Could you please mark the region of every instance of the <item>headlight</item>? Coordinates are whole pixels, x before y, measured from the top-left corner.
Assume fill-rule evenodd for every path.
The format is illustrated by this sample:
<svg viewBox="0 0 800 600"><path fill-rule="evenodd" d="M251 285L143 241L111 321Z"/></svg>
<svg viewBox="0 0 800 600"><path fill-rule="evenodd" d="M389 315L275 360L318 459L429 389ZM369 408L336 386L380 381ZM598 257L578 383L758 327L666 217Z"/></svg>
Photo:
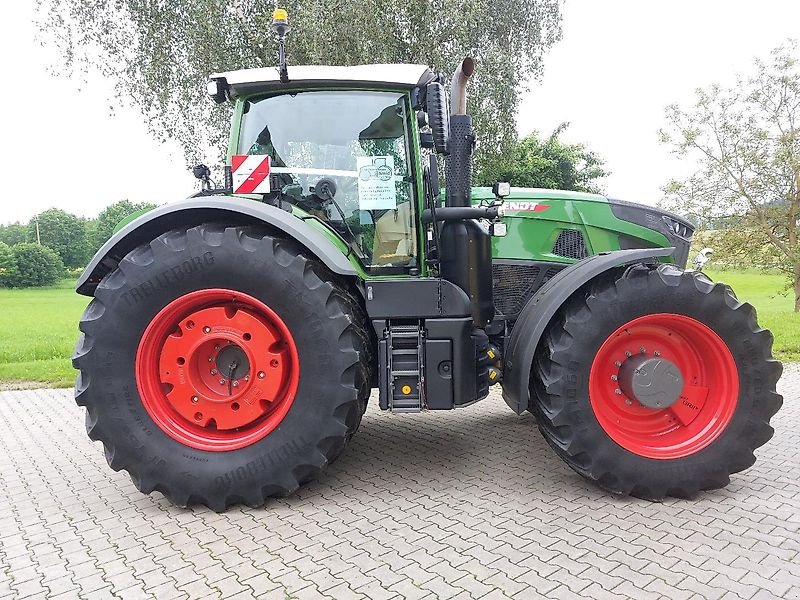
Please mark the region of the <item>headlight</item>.
<svg viewBox="0 0 800 600"><path fill-rule="evenodd" d="M226 89L227 85L225 79L210 79L207 84L207 92L210 98L212 98L216 103L220 104L226 101Z"/></svg>
<svg viewBox="0 0 800 600"><path fill-rule="evenodd" d="M511 189L510 183L506 182L502 182L498 181L493 186L492 190L495 196L502 198L504 198L509 195L510 195Z"/></svg>
<svg viewBox="0 0 800 600"><path fill-rule="evenodd" d="M688 240L691 239L694 228L669 216L665 215L664 214L663 219L672 233L680 237Z"/></svg>

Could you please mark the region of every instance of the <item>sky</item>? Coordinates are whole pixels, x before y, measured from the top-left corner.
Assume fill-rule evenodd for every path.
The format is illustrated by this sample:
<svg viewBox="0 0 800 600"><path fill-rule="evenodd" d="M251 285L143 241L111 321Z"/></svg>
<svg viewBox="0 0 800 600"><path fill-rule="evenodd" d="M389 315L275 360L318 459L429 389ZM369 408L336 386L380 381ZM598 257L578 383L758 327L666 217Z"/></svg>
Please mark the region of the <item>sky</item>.
<svg viewBox="0 0 800 600"><path fill-rule="evenodd" d="M522 100L517 126L522 136L534 130L548 134L563 120L571 123L562 140L583 143L603 157L612 175L604 181L605 192L612 197L653 204L660 199L660 188L670 179L691 171L691 165L677 160L657 140L657 130L665 125L664 109L669 103L690 104L697 87L733 82L736 72L747 72L755 56L763 56L789 37L799 37L800 2L793 0L705 0L658 2L627 0L566 0L563 9L563 38L546 56L544 78L532 83ZM0 222L27 221L33 214L54 206L93 218L105 206L122 198L160 203L185 197L197 188L177 145L156 143L136 109L117 108L111 117L109 107L113 102L112 83L92 74L87 81L53 76L49 68L60 61L51 49L41 47L34 39L32 2L4 2L0 7L0 49L4 82L0 127L5 143L0 146L0 164L5 166Z"/></svg>

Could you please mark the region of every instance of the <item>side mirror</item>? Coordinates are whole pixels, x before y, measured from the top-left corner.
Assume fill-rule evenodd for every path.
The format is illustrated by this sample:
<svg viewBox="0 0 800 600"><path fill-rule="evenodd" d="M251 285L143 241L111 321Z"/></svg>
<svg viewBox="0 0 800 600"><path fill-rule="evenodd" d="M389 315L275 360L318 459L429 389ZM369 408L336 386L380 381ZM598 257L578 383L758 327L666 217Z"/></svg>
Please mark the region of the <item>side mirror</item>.
<svg viewBox="0 0 800 600"><path fill-rule="evenodd" d="M440 154L449 154L450 121L444 86L438 82L432 82L426 85L426 111L428 114L428 121L432 132L435 151Z"/></svg>
<svg viewBox="0 0 800 600"><path fill-rule="evenodd" d="M203 164L196 164L192 169L193 176L200 181L203 189L211 189L211 181L210 177L211 173L209 168Z"/></svg>
<svg viewBox="0 0 800 600"><path fill-rule="evenodd" d="M511 188L510 183L506 182L501 182L497 181L492 187L492 191L495 196L499 198L504 198L511 194Z"/></svg>
<svg viewBox="0 0 800 600"><path fill-rule="evenodd" d="M428 132L421 132L420 135L420 143L421 147L428 149L434 149L434 137L432 133Z"/></svg>

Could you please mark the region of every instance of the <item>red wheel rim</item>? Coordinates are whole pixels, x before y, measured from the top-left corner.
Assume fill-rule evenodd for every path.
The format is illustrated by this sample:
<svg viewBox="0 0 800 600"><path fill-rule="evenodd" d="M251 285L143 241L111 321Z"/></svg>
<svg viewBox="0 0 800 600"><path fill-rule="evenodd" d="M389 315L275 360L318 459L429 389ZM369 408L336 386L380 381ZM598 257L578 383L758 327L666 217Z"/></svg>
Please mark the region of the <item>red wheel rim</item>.
<svg viewBox="0 0 800 600"><path fill-rule="evenodd" d="M671 459L689 456L706 447L719 437L731 421L738 401L739 383L736 363L725 342L708 326L692 318L677 314L659 313L633 319L613 332L600 347L592 364L589 383L590 404L602 429L620 446L640 456L657 459ZM649 408L626 396L620 388L618 378L621 364L634 353L665 358L680 370L684 383L680 397L670 408L660 409Z"/></svg>
<svg viewBox="0 0 800 600"><path fill-rule="evenodd" d="M276 428L288 412L295 397L299 379L299 361L295 343L287 327L277 314L262 302L246 294L224 289L209 289L192 292L178 298L162 309L147 327L139 344L136 360L136 383L145 409L156 424L173 439L187 446L208 451L228 451L243 448L263 438Z"/></svg>

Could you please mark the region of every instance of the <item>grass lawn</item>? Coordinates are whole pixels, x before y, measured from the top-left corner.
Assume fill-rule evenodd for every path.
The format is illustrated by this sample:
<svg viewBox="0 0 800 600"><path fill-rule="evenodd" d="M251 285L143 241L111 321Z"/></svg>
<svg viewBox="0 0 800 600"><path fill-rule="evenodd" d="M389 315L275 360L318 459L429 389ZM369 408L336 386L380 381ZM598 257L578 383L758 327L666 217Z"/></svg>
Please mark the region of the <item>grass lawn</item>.
<svg viewBox="0 0 800 600"><path fill-rule="evenodd" d="M64 280L57 286L46 288L15 290L0 289L0 389L9 389L33 383L56 387L69 387L73 385L75 374L69 359L78 334L77 323L89 299L75 294L72 280ZM709 276L732 286L741 300L750 302L757 308L760 326L773 330L775 338L774 351L777 358L787 361L800 361L800 315L793 312L793 300L791 292L783 292L785 281L784 276L745 272L710 272Z"/></svg>
<svg viewBox="0 0 800 600"><path fill-rule="evenodd" d="M781 361L800 361L800 313L793 313L794 298L792 290L786 290L786 277L778 274L766 274L754 272L714 271L710 270L706 272L712 279L725 282L732 287L740 301L747 301L757 309L759 325L764 328L770 329L774 336L773 355Z"/></svg>
<svg viewBox="0 0 800 600"><path fill-rule="evenodd" d="M74 280L64 280L54 287L22 289L0 289L0 389L12 387L17 383L38 382L56 387L68 387L74 384L75 372L71 366L70 357L79 333L77 326L81 314L89 299L78 295L74 292Z"/></svg>

